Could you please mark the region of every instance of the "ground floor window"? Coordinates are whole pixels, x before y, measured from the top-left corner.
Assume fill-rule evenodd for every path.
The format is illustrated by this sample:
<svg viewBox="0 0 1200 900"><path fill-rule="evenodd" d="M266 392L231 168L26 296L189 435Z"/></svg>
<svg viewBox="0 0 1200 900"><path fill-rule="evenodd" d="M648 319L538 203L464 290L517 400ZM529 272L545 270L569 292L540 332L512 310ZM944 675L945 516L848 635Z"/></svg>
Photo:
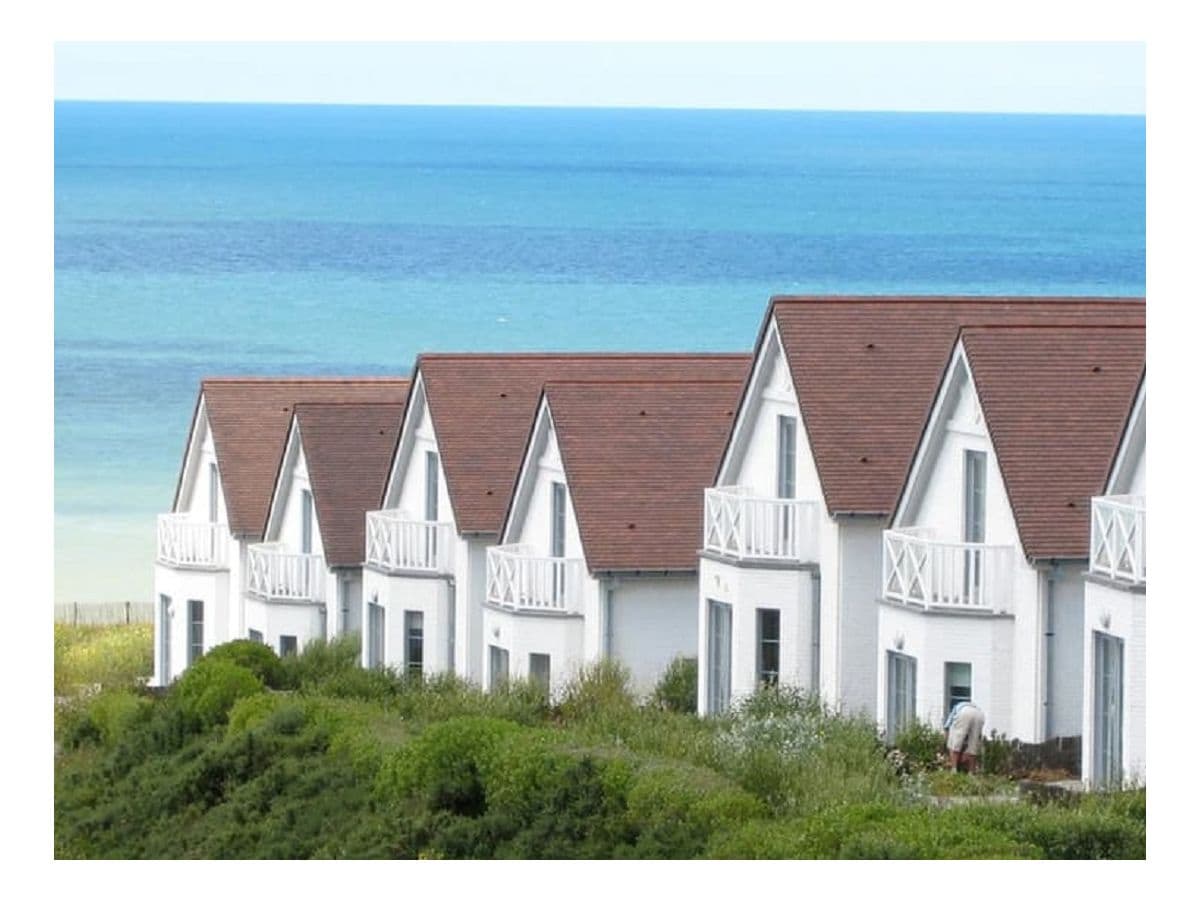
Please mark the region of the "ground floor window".
<svg viewBox="0 0 1200 900"><path fill-rule="evenodd" d="M1094 659L1093 688L1094 717L1093 756L1094 780L1101 786L1118 786L1123 782L1122 742L1123 720L1123 639L1097 631L1094 635Z"/></svg>
<svg viewBox="0 0 1200 900"><path fill-rule="evenodd" d="M550 690L550 658L549 654L531 653L529 657L529 678L540 687L544 694L548 697Z"/></svg>
<svg viewBox="0 0 1200 900"><path fill-rule="evenodd" d="M916 700L915 686L916 682L916 658L896 652L887 651L887 734L889 741L893 741L915 720Z"/></svg>
<svg viewBox="0 0 1200 900"><path fill-rule="evenodd" d="M778 683L780 662L780 611L776 609L757 609L756 613L757 651L757 680L760 685L774 685Z"/></svg>
<svg viewBox="0 0 1200 900"><path fill-rule="evenodd" d="M171 598L167 595L159 594L160 614L159 621L160 625L159 638L160 643L161 673L162 683L167 684L171 678L170 655L170 636Z"/></svg>
<svg viewBox="0 0 1200 900"><path fill-rule="evenodd" d="M509 654L506 649L493 645L489 645L489 687L494 688L500 687L507 683L509 676Z"/></svg>
<svg viewBox="0 0 1200 900"><path fill-rule="evenodd" d="M367 629L367 664L369 668L381 668L384 664L384 641L385 609L377 602L372 602L368 604Z"/></svg>
<svg viewBox="0 0 1200 900"><path fill-rule="evenodd" d="M297 637L293 635L281 635L279 639L279 654L281 657L297 654Z"/></svg>
<svg viewBox="0 0 1200 900"><path fill-rule="evenodd" d="M945 676L944 703L943 720L947 717L957 704L961 702L968 702L972 700L972 668L970 663L958 662L945 662Z"/></svg>
<svg viewBox="0 0 1200 900"><path fill-rule="evenodd" d="M423 670L423 612L407 611L404 614L404 626L406 646L405 660L406 672L420 676Z"/></svg>
<svg viewBox="0 0 1200 900"><path fill-rule="evenodd" d="M731 654L732 638L731 633L732 609L729 604L709 600L708 611L708 713L714 715L725 713L729 708L731 696Z"/></svg>
<svg viewBox="0 0 1200 900"><path fill-rule="evenodd" d="M188 600L188 664L190 665L200 658L204 652L204 605L202 601L196 600Z"/></svg>
<svg viewBox="0 0 1200 900"><path fill-rule="evenodd" d="M262 632L251 628L248 632L248 639L257 643L264 643L263 634Z"/></svg>

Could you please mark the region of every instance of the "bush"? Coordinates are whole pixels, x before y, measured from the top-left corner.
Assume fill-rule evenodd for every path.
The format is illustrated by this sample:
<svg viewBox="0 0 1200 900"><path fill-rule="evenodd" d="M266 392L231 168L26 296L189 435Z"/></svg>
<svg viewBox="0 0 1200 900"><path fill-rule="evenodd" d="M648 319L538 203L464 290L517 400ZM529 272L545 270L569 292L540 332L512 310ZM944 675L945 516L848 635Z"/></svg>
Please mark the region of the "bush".
<svg viewBox="0 0 1200 900"><path fill-rule="evenodd" d="M228 714L238 699L262 692L263 686L258 677L248 669L227 660L202 658L186 670L172 688L171 696L177 707L193 727L208 728L226 722Z"/></svg>
<svg viewBox="0 0 1200 900"><path fill-rule="evenodd" d="M984 774L993 775L1011 775L1014 770L1015 749L1012 742L1008 740L1006 736L993 729L988 737L983 740L980 757L980 769Z"/></svg>
<svg viewBox="0 0 1200 900"><path fill-rule="evenodd" d="M210 650L203 658L211 660L225 660L252 671L266 687L276 689L283 687L285 683L283 663L271 648L259 642L246 639L241 639L218 645Z"/></svg>
<svg viewBox="0 0 1200 900"><path fill-rule="evenodd" d="M361 653L360 637L356 632L340 636L328 642L321 639L310 641L299 654L288 656L282 659L283 687L291 689L304 689L310 691L319 691L322 685L333 677L360 667Z"/></svg>
<svg viewBox="0 0 1200 900"><path fill-rule="evenodd" d="M447 785L457 785L457 790L466 791L464 784L468 777L479 781L479 788L482 792L482 783L478 774L501 741L518 730L519 726L503 720L475 717L463 717L431 725L383 763L375 782L377 796L388 802L398 802L408 797L420 796L432 787L445 792ZM432 809L437 799L426 794L426 800Z"/></svg>
<svg viewBox="0 0 1200 900"><path fill-rule="evenodd" d="M911 770L933 770L943 767L945 760L945 734L920 720L915 720L896 736L894 747L902 753L906 769Z"/></svg>
<svg viewBox="0 0 1200 900"><path fill-rule="evenodd" d="M654 689L652 700L659 708L675 712L695 714L697 710L698 672L698 662L696 658L677 656L670 663Z"/></svg>
<svg viewBox="0 0 1200 900"><path fill-rule="evenodd" d="M581 669L566 687L557 711L565 721L603 720L609 717L626 715L636 710L636 703L631 690L630 674L627 668L613 659L603 659Z"/></svg>
<svg viewBox="0 0 1200 900"><path fill-rule="evenodd" d="M762 801L733 783L709 771L681 764L655 766L635 772L628 790L627 801L631 821L639 830L639 844L644 852L657 858L693 858L702 853L712 834L736 828L748 820L765 817L768 811Z"/></svg>

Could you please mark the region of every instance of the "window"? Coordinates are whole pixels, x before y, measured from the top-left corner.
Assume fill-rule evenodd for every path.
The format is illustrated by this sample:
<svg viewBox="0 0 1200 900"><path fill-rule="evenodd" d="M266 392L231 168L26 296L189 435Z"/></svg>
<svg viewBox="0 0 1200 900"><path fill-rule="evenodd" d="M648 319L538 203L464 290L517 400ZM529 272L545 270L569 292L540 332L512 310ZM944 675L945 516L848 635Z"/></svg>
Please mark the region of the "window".
<svg viewBox="0 0 1200 900"><path fill-rule="evenodd" d="M780 656L780 611L775 609L758 609L756 613L757 621L757 680L760 685L774 685L778 683Z"/></svg>
<svg viewBox="0 0 1200 900"><path fill-rule="evenodd" d="M727 711L730 703L731 689L731 633L732 607L728 604L710 600L708 611L708 713L716 716Z"/></svg>
<svg viewBox="0 0 1200 900"><path fill-rule="evenodd" d="M887 733L889 742L894 742L897 736L915 720L916 697L915 693L916 671L916 658L888 650L887 655Z"/></svg>
<svg viewBox="0 0 1200 900"><path fill-rule="evenodd" d="M297 651L297 638L293 635L281 635L279 639L279 645L280 649L279 653L280 657L296 655Z"/></svg>
<svg viewBox="0 0 1200 900"><path fill-rule="evenodd" d="M549 654L531 653L529 657L529 676L531 681L538 685L544 694L548 697L550 692L550 658Z"/></svg>
<svg viewBox="0 0 1200 900"><path fill-rule="evenodd" d="M777 497L790 499L795 497L796 436L797 422L795 417L780 415L778 419L777 438Z"/></svg>
<svg viewBox="0 0 1200 900"><path fill-rule="evenodd" d="M248 632L248 639L259 644L264 643L263 634L262 632L251 628Z"/></svg>
<svg viewBox="0 0 1200 900"><path fill-rule="evenodd" d="M972 668L970 663L956 662L946 662L945 667L945 706L943 714L943 722L957 703L972 701Z"/></svg>
<svg viewBox="0 0 1200 900"><path fill-rule="evenodd" d="M565 484L561 482L552 482L552 501L551 556L560 558L565 555L565 525L566 491Z"/></svg>
<svg viewBox="0 0 1200 900"><path fill-rule="evenodd" d="M420 677L423 670L423 612L407 611L404 614L404 626L406 647L405 662L406 672Z"/></svg>
<svg viewBox="0 0 1200 900"><path fill-rule="evenodd" d="M493 645L489 645L489 684L492 689L502 687L507 683L509 676L509 654L506 649Z"/></svg>
<svg viewBox="0 0 1200 900"><path fill-rule="evenodd" d="M1120 787L1123 780L1122 741L1123 715L1123 641L1117 637L1097 631L1094 635L1093 703L1094 707L1093 780L1100 786Z"/></svg>
<svg viewBox="0 0 1200 900"><path fill-rule="evenodd" d="M171 681L171 657L170 653L171 639L171 599L168 595L159 594L159 632L161 667L160 671L161 675L160 682L163 686Z"/></svg>
<svg viewBox="0 0 1200 900"><path fill-rule="evenodd" d="M382 668L384 661L384 638L385 610L378 602L378 596L376 593L368 605L367 638L367 668Z"/></svg>
<svg viewBox="0 0 1200 900"><path fill-rule="evenodd" d="M984 543L985 536L986 453L967 450L964 457L964 496L963 541L967 543ZM981 549L967 550L964 557L963 588L965 598L969 601L977 597L981 588L983 556Z"/></svg>
<svg viewBox="0 0 1200 900"><path fill-rule="evenodd" d="M191 665L204 654L204 605L202 601L196 600L188 600L188 664Z"/></svg>
<svg viewBox="0 0 1200 900"><path fill-rule="evenodd" d="M209 519L210 523L216 523L218 520L218 513L219 503L218 499L219 493L218 469L215 463L209 463Z"/></svg>
<svg viewBox="0 0 1200 900"><path fill-rule="evenodd" d="M430 522L438 521L439 512L438 499L438 455L434 452L428 450L425 454L425 521ZM436 567L437 555L437 530L428 527L425 531L425 541L426 565L430 568Z"/></svg>
<svg viewBox="0 0 1200 900"><path fill-rule="evenodd" d="M301 552L305 554L312 554L313 518L313 498L310 490L301 490Z"/></svg>

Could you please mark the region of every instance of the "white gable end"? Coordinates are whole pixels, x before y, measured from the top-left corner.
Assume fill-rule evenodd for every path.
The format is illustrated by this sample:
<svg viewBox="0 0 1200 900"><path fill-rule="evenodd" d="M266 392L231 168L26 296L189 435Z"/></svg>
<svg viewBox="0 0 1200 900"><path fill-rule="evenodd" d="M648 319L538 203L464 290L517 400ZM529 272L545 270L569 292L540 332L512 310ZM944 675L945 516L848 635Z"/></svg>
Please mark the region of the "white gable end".
<svg viewBox="0 0 1200 900"><path fill-rule="evenodd" d="M426 518L426 486L428 454L435 454L438 475L438 521L454 524L455 520L436 434L426 399L423 383L419 379L411 398L384 502L384 508L400 510L405 518L420 521Z"/></svg>
<svg viewBox="0 0 1200 900"><path fill-rule="evenodd" d="M530 545L533 555L548 556L552 551L553 483L564 483L566 499L564 542L564 557L581 559L584 555L569 484L566 475L552 419L544 402L538 417L534 439L530 444L529 454L523 462L521 477L510 520L505 530L506 542Z"/></svg>

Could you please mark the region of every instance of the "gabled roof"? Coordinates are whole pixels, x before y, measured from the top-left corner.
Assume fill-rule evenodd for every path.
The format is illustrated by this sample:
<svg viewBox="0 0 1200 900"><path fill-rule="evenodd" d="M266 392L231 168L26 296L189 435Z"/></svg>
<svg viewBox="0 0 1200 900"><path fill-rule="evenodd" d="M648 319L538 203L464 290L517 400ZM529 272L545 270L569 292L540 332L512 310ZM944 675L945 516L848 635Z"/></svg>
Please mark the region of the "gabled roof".
<svg viewBox="0 0 1200 900"><path fill-rule="evenodd" d="M971 324L1104 323L1144 324L1145 304L1141 298L873 297L777 297L772 299L757 346L760 351L774 321L791 374L828 510L832 514L891 515L899 498L907 472L960 327Z"/></svg>
<svg viewBox="0 0 1200 900"><path fill-rule="evenodd" d="M1032 559L1084 559L1089 554L1090 498L1103 492L1146 366L1144 327L969 327L962 330L962 343L1026 555Z"/></svg>
<svg viewBox="0 0 1200 900"><path fill-rule="evenodd" d="M361 565L364 556L366 511L378 508L404 409L404 403L306 403L297 403L294 412L296 429L306 462L326 564L333 567Z"/></svg>
<svg viewBox="0 0 1200 900"><path fill-rule="evenodd" d="M409 380L395 378L209 378L202 381L196 408L198 414L201 397L214 441L219 473L231 532L258 540L263 534L278 470L287 438L294 405L298 402L405 402ZM177 504L187 463L185 458L176 490ZM194 413L192 431L197 427Z"/></svg>
<svg viewBox="0 0 1200 900"><path fill-rule="evenodd" d="M711 484L743 382L738 379L667 382L548 382L544 394L554 427L588 567L592 571L694 571L697 567L697 548L702 542L704 489Z"/></svg>
<svg viewBox="0 0 1200 900"><path fill-rule="evenodd" d="M499 534L543 387L547 380L638 380L677 381L704 378L744 379L751 358L746 354L656 354L550 353L546 354L426 354L419 357L416 369L423 381L429 410L436 431L441 461L458 530L462 533Z"/></svg>

